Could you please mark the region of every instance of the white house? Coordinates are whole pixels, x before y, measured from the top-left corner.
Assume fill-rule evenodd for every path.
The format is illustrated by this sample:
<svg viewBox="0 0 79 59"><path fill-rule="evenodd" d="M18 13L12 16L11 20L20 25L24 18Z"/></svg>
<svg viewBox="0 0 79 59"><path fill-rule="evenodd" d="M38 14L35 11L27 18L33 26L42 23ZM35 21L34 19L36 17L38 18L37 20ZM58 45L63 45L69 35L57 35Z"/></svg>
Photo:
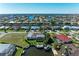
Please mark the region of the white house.
<svg viewBox="0 0 79 59"><path fill-rule="evenodd" d="M12 56L14 51L15 51L15 45L11 44L0 44L0 56Z"/></svg>
<svg viewBox="0 0 79 59"><path fill-rule="evenodd" d="M39 32L29 32L27 36L28 39L44 39L45 37L45 35L43 33Z"/></svg>
<svg viewBox="0 0 79 59"><path fill-rule="evenodd" d="M67 29L74 30L79 30L79 26L64 26L63 29Z"/></svg>
<svg viewBox="0 0 79 59"><path fill-rule="evenodd" d="M0 29L5 29L3 28L7 29L10 27L8 26L0 26Z"/></svg>

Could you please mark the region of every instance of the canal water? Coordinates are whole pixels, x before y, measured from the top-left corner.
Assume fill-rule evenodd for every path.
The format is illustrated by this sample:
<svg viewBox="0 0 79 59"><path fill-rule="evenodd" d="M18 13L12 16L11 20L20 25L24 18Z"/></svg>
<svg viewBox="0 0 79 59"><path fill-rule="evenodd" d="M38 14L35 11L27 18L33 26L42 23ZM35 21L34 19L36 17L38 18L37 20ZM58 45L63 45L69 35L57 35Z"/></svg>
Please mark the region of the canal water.
<svg viewBox="0 0 79 59"><path fill-rule="evenodd" d="M51 50L50 51L46 51L43 49L39 49L35 47L28 47L30 48L26 49L24 54L22 55L25 56L53 56L53 54Z"/></svg>

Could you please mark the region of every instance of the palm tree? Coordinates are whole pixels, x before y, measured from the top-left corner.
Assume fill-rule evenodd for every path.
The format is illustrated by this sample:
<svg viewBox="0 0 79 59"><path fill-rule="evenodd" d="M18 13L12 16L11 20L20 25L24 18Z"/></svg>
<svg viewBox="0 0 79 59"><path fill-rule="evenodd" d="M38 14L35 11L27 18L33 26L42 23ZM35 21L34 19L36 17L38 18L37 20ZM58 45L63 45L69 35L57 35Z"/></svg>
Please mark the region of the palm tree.
<svg viewBox="0 0 79 59"><path fill-rule="evenodd" d="M65 55L68 56L71 54L71 50L68 46L66 49L65 47Z"/></svg>

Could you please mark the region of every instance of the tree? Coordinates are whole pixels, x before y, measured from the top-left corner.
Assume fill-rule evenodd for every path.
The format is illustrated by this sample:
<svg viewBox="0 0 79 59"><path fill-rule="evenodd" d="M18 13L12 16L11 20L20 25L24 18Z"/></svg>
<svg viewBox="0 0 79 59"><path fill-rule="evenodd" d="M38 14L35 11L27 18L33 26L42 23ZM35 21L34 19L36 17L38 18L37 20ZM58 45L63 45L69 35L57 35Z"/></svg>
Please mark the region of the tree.
<svg viewBox="0 0 79 59"><path fill-rule="evenodd" d="M54 42L52 39L53 38L49 38L47 43L50 44Z"/></svg>
<svg viewBox="0 0 79 59"><path fill-rule="evenodd" d="M71 25L71 23L70 22L66 22L65 25Z"/></svg>
<svg viewBox="0 0 79 59"><path fill-rule="evenodd" d="M41 25L39 31L42 31L43 29L43 27Z"/></svg>
<svg viewBox="0 0 79 59"><path fill-rule="evenodd" d="M73 25L77 26L79 24L77 23L73 23Z"/></svg>
<svg viewBox="0 0 79 59"><path fill-rule="evenodd" d="M56 20L52 19L51 22L52 25L56 25Z"/></svg>
<svg viewBox="0 0 79 59"><path fill-rule="evenodd" d="M49 36L51 35L47 33L45 33L46 39L45 37L46 41L46 44L49 44L54 43L53 39Z"/></svg>

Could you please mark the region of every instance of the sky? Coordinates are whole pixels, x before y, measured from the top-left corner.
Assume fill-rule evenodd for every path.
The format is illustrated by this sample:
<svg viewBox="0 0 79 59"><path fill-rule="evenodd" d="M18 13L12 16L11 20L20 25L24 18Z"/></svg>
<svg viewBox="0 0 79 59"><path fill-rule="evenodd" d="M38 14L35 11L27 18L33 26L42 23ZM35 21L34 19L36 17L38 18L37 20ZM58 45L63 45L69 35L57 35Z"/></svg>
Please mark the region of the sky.
<svg viewBox="0 0 79 59"><path fill-rule="evenodd" d="M0 3L0 14L33 14L31 13L38 14L79 14L79 3Z"/></svg>

